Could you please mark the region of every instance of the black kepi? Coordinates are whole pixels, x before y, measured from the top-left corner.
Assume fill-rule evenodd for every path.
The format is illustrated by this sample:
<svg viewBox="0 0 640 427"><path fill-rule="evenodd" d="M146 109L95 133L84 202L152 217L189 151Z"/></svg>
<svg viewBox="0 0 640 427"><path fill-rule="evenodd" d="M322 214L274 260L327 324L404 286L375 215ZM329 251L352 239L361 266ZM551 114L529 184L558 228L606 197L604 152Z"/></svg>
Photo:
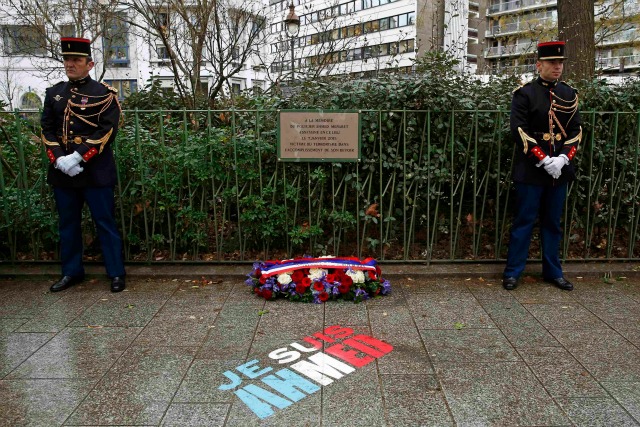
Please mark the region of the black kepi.
<svg viewBox="0 0 640 427"><path fill-rule="evenodd" d="M86 57L91 57L90 40L83 38L78 38L66 37L60 39L61 43L62 55L64 56L68 55Z"/></svg>
<svg viewBox="0 0 640 427"><path fill-rule="evenodd" d="M547 42L538 43L537 47L538 51L538 60L545 60L566 59L565 52L565 41L551 41Z"/></svg>

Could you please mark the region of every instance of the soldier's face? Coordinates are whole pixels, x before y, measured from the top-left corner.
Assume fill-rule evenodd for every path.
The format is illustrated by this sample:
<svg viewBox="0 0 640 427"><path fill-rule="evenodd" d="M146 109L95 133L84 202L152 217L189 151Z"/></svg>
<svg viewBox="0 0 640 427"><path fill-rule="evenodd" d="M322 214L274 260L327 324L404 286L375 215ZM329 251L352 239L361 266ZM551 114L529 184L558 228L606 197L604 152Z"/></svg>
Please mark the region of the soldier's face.
<svg viewBox="0 0 640 427"><path fill-rule="evenodd" d="M537 61L536 65L540 76L545 80L550 81L554 81L560 78L562 74L563 70L563 59L555 59L553 60L549 60Z"/></svg>
<svg viewBox="0 0 640 427"><path fill-rule="evenodd" d="M87 57L71 56L64 56L63 61L67 77L71 80L76 80L81 79L87 76L94 65L94 61L89 61Z"/></svg>

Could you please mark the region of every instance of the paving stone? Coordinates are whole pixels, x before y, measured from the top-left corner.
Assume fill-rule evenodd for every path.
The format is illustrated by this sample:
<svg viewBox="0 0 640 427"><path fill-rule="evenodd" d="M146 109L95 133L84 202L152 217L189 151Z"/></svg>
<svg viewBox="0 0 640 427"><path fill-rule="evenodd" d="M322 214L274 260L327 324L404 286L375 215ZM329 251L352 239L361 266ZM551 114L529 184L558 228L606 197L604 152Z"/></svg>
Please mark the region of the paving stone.
<svg viewBox="0 0 640 427"><path fill-rule="evenodd" d="M514 299L501 299L499 300L482 300L481 305L490 316L495 323L502 331L512 345L517 348L524 347L537 347L560 346L560 344L540 323L527 309Z"/></svg>
<svg viewBox="0 0 640 427"><path fill-rule="evenodd" d="M72 412L77 405L85 398L96 382L84 379L40 379L30 380L0 380L0 425L15 427L25 426L34 427L50 427L62 424Z"/></svg>
<svg viewBox="0 0 640 427"><path fill-rule="evenodd" d="M50 306L63 296L48 292L48 286L41 284L35 284L27 282L27 284L20 283L19 285L11 284L9 288L3 293L0 299L0 318L30 318L35 316Z"/></svg>
<svg viewBox="0 0 640 427"><path fill-rule="evenodd" d="M324 314L323 305L312 304L295 307L290 303L288 307L273 307L269 304L265 305L264 313L259 318L259 323L257 327L257 335L263 334L267 336L272 336L276 339L283 338L297 339L309 334L320 332L324 329Z"/></svg>
<svg viewBox="0 0 640 427"><path fill-rule="evenodd" d="M557 398L588 397L606 397L605 391L589 373L571 354L561 347L541 347L539 348L526 348L517 350L552 397Z"/></svg>
<svg viewBox="0 0 640 427"><path fill-rule="evenodd" d="M327 386L323 387L322 394L322 426L384 426L384 406L381 394L380 381L376 372L375 363L371 363L351 373Z"/></svg>
<svg viewBox="0 0 640 427"><path fill-rule="evenodd" d="M429 356L436 366L442 364L484 362L520 361L521 359L517 353L499 330L475 329L461 329L459 330L421 330L420 333L424 340Z"/></svg>
<svg viewBox="0 0 640 427"><path fill-rule="evenodd" d="M627 299L626 301L608 301L605 303L599 302L586 305L588 309L592 312L610 327L614 329L636 329L640 330L640 304Z"/></svg>
<svg viewBox="0 0 640 427"><path fill-rule="evenodd" d="M456 325L463 324L470 328L495 328L496 326L489 316L471 294L459 294L449 295L442 293L435 293L430 297L415 297L407 299L408 305L415 320L421 329L454 329Z"/></svg>
<svg viewBox="0 0 640 427"><path fill-rule="evenodd" d="M32 318L18 329L19 332L58 332L62 330L87 309L97 302L102 294L97 292L82 292L71 289L69 293L65 292L63 296L41 312Z"/></svg>
<svg viewBox="0 0 640 427"><path fill-rule="evenodd" d="M67 422L68 425L131 424L159 424L191 363L196 351L185 347L155 347L151 348L133 347L124 354L117 363L101 380L77 409L73 413Z"/></svg>
<svg viewBox="0 0 640 427"><path fill-rule="evenodd" d="M249 311L225 306L220 312L217 317L198 353L198 358L204 358L213 359L217 358L228 359L245 359L251 347L260 318L257 311Z"/></svg>
<svg viewBox="0 0 640 427"><path fill-rule="evenodd" d="M419 333L415 329L399 334L390 334L378 333L375 337L393 345L393 351L385 355L377 360L378 367L380 374L414 374L418 375L433 374L433 369L432 364Z"/></svg>
<svg viewBox="0 0 640 427"><path fill-rule="evenodd" d="M214 313L222 309L225 301L225 296L221 295L217 295L213 293L197 289L193 290L177 291L170 296L163 305L159 313L162 314L189 314L205 316L210 313Z"/></svg>
<svg viewBox="0 0 640 427"><path fill-rule="evenodd" d="M204 427L223 426L230 406L229 404L201 403L173 403L168 409L166 414L159 425L162 427L181 427L185 426L194 427Z"/></svg>
<svg viewBox="0 0 640 427"><path fill-rule="evenodd" d="M54 336L54 334L44 333L12 333L5 336L0 336L0 378L3 378L30 356Z"/></svg>
<svg viewBox="0 0 640 427"><path fill-rule="evenodd" d="M148 293L128 293L122 292L120 293L106 295L85 311L68 326L74 327L101 326L145 327L166 301L167 295Z"/></svg>
<svg viewBox="0 0 640 427"><path fill-rule="evenodd" d="M135 340L134 345L147 345L180 346L195 347L200 346L207 336L215 321L217 312L203 313L204 316L185 314L175 314L171 315L163 314L159 314L154 317Z"/></svg>
<svg viewBox="0 0 640 427"><path fill-rule="evenodd" d="M368 313L367 308L376 306L369 302L362 304L355 304L351 302L343 301L333 301L330 303L324 304L325 312L324 322L325 326L336 325L348 326L353 325L360 325L368 323Z"/></svg>
<svg viewBox="0 0 640 427"><path fill-rule="evenodd" d="M128 277L126 283L127 284L126 291L129 292L141 292L166 293L173 294L179 287L182 281L178 279L146 278L134 278Z"/></svg>
<svg viewBox="0 0 640 427"><path fill-rule="evenodd" d="M481 300L515 300L510 291L505 290L502 285L501 279L495 279L491 280L488 280L484 282L470 284L466 286L476 299Z"/></svg>
<svg viewBox="0 0 640 427"><path fill-rule="evenodd" d="M610 329L598 329L594 330L551 330L551 332L576 359L599 381L640 381L640 350L634 346L622 336Z"/></svg>
<svg viewBox="0 0 640 427"><path fill-rule="evenodd" d="M434 375L382 375L381 379L385 402L387 425L410 426L455 426L454 421L448 409L444 395Z"/></svg>
<svg viewBox="0 0 640 427"><path fill-rule="evenodd" d="M626 330L628 329L617 329L618 334L619 333L632 343L634 345L638 348L640 349L640 330L638 329Z"/></svg>
<svg viewBox="0 0 640 427"><path fill-rule="evenodd" d="M573 303L564 303L560 304L524 304L525 308L536 317L541 324L546 328L563 329L593 329L606 328L607 324L580 305Z"/></svg>
<svg viewBox="0 0 640 427"><path fill-rule="evenodd" d="M125 351L129 345L140 332L141 328L67 328L53 338L40 348L8 376L12 379L25 378L99 378L108 370Z"/></svg>
<svg viewBox="0 0 640 427"><path fill-rule="evenodd" d="M406 279L398 281L397 285L407 297L428 293L465 294L470 292L467 286L468 282L463 279L455 278L441 278L436 281L415 280L417 279L410 280Z"/></svg>
<svg viewBox="0 0 640 427"><path fill-rule="evenodd" d="M512 295L522 304L540 304L563 303L570 303L574 302L570 292L564 291L544 282L541 280L530 283L522 281L521 285L513 291L511 291Z"/></svg>
<svg viewBox="0 0 640 427"><path fill-rule="evenodd" d="M310 427L321 426L321 416L323 404L322 399L322 390L311 394L308 394L300 400L282 409L272 406L271 409L273 413L265 418L260 418L244 403L237 397L233 395L234 400L229 414L229 418L225 426L234 427L258 426L271 427L292 427L290 426ZM261 382L255 382L254 384L260 387L265 387Z"/></svg>
<svg viewBox="0 0 640 427"><path fill-rule="evenodd" d="M628 413L611 398L577 398L573 399L568 399L560 402L567 414L575 425L579 426L600 427L638 427L640 423L636 422Z"/></svg>
<svg viewBox="0 0 640 427"><path fill-rule="evenodd" d="M640 382L603 382L602 385L625 410L640 424Z"/></svg>
<svg viewBox="0 0 640 427"><path fill-rule="evenodd" d="M565 417L559 407L554 403L538 381L523 362L502 362L500 363L448 364L439 365L436 370L456 424L463 426L497 425L504 426L557 426L570 425L570 421Z"/></svg>
<svg viewBox="0 0 640 427"><path fill-rule="evenodd" d="M28 321L28 318L0 318L0 337L8 336L9 335L22 325Z"/></svg>
<svg viewBox="0 0 640 427"><path fill-rule="evenodd" d="M237 375L241 374L234 369L247 361L243 360L195 359L192 363L173 400L174 403L187 403L191 402L208 403L216 402L231 403L235 397L233 391L219 390L219 386L230 383L230 380L222 374L227 371L231 371Z"/></svg>

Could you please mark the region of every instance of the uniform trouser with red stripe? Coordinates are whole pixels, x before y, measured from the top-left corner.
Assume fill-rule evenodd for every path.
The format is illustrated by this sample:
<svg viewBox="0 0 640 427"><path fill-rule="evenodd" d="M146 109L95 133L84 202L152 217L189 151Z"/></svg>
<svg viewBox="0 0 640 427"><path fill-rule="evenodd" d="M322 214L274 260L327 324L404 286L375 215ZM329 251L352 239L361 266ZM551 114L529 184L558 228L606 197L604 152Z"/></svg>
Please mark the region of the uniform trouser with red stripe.
<svg viewBox="0 0 640 427"><path fill-rule="evenodd" d="M545 279L553 279L563 277L559 256L559 247L562 235L562 230L560 222L566 198L568 185L566 183L554 186L543 186L515 183L515 210L511 232L506 266L504 272L504 277L513 277L518 278L524 270L529 253L532 231L537 219L539 218L542 255L542 274Z"/></svg>
<svg viewBox="0 0 640 427"><path fill-rule="evenodd" d="M97 229L107 275L111 277L124 276L125 272L122 251L122 240L115 221L115 215L114 192L112 187L78 188L63 188L55 187L54 192L59 219L60 246L60 255L62 266L62 276L84 277L84 270L82 261L83 253L83 242L81 229L82 211L84 203L88 205L93 220Z"/></svg>

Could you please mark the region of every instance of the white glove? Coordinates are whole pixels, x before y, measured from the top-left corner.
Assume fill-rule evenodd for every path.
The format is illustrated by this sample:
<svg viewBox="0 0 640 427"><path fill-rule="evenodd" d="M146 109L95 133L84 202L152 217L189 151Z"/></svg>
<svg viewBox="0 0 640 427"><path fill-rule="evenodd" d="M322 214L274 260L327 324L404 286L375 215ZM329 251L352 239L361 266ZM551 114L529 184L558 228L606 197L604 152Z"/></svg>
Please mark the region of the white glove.
<svg viewBox="0 0 640 427"><path fill-rule="evenodd" d="M56 160L55 167L60 170L65 174L69 174L69 172L73 167L78 165L83 159L81 155L77 152L73 152L72 154L65 156L60 157Z"/></svg>
<svg viewBox="0 0 640 427"><path fill-rule="evenodd" d="M551 163L551 159L549 156L545 156L541 161L536 164L536 167L545 166L550 163Z"/></svg>
<svg viewBox="0 0 640 427"><path fill-rule="evenodd" d="M83 171L84 169L79 165L75 165L67 172L65 173L71 177L73 177L77 175Z"/></svg>
<svg viewBox="0 0 640 427"><path fill-rule="evenodd" d="M543 166L547 172L555 179L559 178L561 174L561 169L566 165L565 158L561 157L555 157L550 159L552 161Z"/></svg>

